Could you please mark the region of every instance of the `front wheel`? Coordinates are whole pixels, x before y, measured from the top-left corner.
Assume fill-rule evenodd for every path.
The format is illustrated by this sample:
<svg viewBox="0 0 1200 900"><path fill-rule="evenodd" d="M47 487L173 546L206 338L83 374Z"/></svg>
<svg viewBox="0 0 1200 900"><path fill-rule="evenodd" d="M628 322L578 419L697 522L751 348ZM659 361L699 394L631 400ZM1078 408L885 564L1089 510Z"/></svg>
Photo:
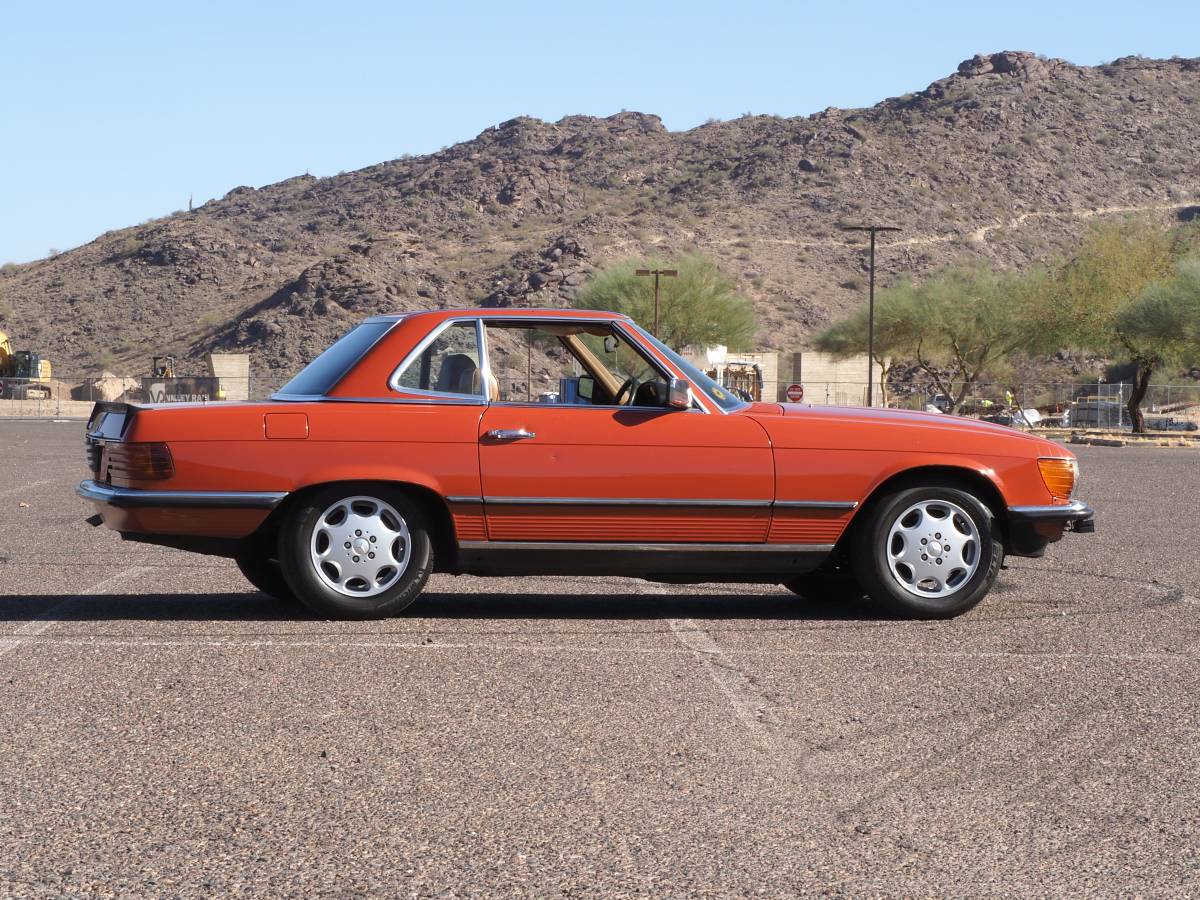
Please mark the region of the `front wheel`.
<svg viewBox="0 0 1200 900"><path fill-rule="evenodd" d="M423 510L403 493L381 486L336 486L310 494L290 510L279 535L279 557L285 577L298 599L319 615L339 619L374 619L395 615L412 603L422 591L434 563L428 520Z"/></svg>
<svg viewBox="0 0 1200 900"><path fill-rule="evenodd" d="M912 618L935 619L956 617L977 605L993 586L1003 560L1003 550L991 511L973 494L951 487L922 487L899 491L880 500L856 534L853 547L854 570L867 593L876 601L899 615Z"/></svg>

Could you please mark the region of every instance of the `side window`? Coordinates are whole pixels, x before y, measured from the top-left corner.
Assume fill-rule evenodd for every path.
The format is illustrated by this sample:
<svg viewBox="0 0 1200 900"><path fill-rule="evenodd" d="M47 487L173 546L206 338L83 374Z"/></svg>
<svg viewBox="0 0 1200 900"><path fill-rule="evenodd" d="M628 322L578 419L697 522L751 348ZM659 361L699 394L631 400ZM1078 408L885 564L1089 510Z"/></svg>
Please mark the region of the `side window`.
<svg viewBox="0 0 1200 900"><path fill-rule="evenodd" d="M503 402L534 403L577 406L583 405L662 406L666 401L666 384L663 377L642 353L606 324L568 322L535 325L502 321L485 323L490 369L495 382L493 399Z"/></svg>
<svg viewBox="0 0 1200 900"><path fill-rule="evenodd" d="M554 404L568 402L567 396L572 390L571 386L584 371L575 357L557 336L537 327L494 326L487 324L487 342L492 376L496 380L499 400L503 402L530 402Z"/></svg>
<svg viewBox="0 0 1200 900"><path fill-rule="evenodd" d="M455 322L442 331L421 353L407 361L396 382L401 389L450 394L482 396L479 344L475 321Z"/></svg>

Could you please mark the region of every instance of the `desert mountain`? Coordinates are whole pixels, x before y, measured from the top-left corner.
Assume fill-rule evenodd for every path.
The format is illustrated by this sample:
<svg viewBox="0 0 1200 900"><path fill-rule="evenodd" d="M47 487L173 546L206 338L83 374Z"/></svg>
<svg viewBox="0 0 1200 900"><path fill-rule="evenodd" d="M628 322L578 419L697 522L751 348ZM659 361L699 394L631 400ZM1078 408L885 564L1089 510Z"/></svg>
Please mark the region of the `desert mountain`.
<svg viewBox="0 0 1200 900"><path fill-rule="evenodd" d="M865 298L865 261L861 239L839 231L839 224L873 220L901 226L900 235L881 240L880 281L978 256L1015 267L1051 258L1078 234L1086 219L1132 211L1185 219L1199 208L1200 59L1151 60L1131 57L1093 68L1016 51L967 59L956 72L918 93L887 99L868 109L829 109L808 117L749 116L670 133L656 116L626 111L603 119L575 115L553 123L521 117L487 129L476 138L427 156L407 157L327 178L301 176L261 188L239 187L199 208L101 236L85 246L28 265L8 266L0 277L0 319L20 345L43 350L63 377L80 376L103 366L130 373L144 372L153 351L193 360L214 349L250 352L259 390L276 386L354 321L375 312L449 306L564 305L596 265L635 254L666 257L696 248L716 258L755 302L762 348L797 348L814 329Z"/></svg>

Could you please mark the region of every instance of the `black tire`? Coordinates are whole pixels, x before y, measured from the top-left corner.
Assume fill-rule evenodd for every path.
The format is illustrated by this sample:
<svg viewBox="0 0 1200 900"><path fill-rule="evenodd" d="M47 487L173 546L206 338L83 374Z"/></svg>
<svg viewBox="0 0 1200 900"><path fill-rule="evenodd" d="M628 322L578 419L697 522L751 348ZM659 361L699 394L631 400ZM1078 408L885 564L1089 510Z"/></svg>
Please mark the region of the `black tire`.
<svg viewBox="0 0 1200 900"><path fill-rule="evenodd" d="M364 620L394 616L414 602L426 584L433 565L433 549L427 515L419 505L402 492L384 485L362 484L358 485L339 485L313 492L299 499L287 512L278 536L278 554L284 577L296 597L318 615L332 619ZM362 498L392 509L408 533L406 563L394 565L399 574L377 594L357 596L349 590L353 578L340 590L331 585L331 575L319 573L314 556L314 532L320 524L325 532L330 526L319 521L333 506L347 502L352 498ZM356 579L364 584L363 591L377 589L363 579ZM391 512L383 511L385 520L391 516ZM382 559L377 565L387 567ZM360 557L353 556L356 566Z"/></svg>
<svg viewBox="0 0 1200 900"><path fill-rule="evenodd" d="M236 558L235 562L246 579L259 591L281 600L296 600L295 596L285 579L278 561L259 555L247 555Z"/></svg>
<svg viewBox="0 0 1200 900"><path fill-rule="evenodd" d="M1003 549L991 511L974 495L961 489L945 486L929 486L902 490L883 497L866 512L867 516L855 533L852 548L854 571L867 594L882 606L902 617L922 619L944 619L958 616L976 606L992 588L1003 562ZM967 541L976 544L975 570L967 577L968 565L963 571L963 580L955 585L947 578L941 585L945 592L938 596L921 596L923 581L917 579L919 573L908 568L910 587L902 586L900 574L894 574L888 547L892 528L905 513L916 505L929 502L935 506L938 501L950 503L966 514L979 537ZM931 518L929 528L940 534L943 527ZM947 572L955 563L947 557ZM904 547L905 537L898 537L900 547ZM928 583L936 584L936 577Z"/></svg>
<svg viewBox="0 0 1200 900"><path fill-rule="evenodd" d="M790 590L808 601L833 603L852 602L863 597L866 592L852 574L839 572L813 572L796 576L783 584Z"/></svg>

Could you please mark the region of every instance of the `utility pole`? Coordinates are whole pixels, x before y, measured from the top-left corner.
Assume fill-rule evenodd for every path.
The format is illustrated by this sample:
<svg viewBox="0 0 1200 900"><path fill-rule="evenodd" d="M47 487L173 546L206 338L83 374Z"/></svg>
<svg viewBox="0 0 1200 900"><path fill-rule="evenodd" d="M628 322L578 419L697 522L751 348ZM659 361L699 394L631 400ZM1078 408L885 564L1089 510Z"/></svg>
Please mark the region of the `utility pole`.
<svg viewBox="0 0 1200 900"><path fill-rule="evenodd" d="M679 271L672 269L656 269L652 270L644 269L636 269L635 275L641 277L654 276L654 318L652 334L657 338L659 333L660 325L659 282L660 276L665 277L676 277Z"/></svg>
<svg viewBox="0 0 1200 900"><path fill-rule="evenodd" d="M868 340L867 407L873 406L873 367L875 359L874 348L875 267L875 258L876 236L877 232L896 232L902 230L898 227L876 224L853 226L843 226L843 230L850 231L864 231L870 233L869 294Z"/></svg>

